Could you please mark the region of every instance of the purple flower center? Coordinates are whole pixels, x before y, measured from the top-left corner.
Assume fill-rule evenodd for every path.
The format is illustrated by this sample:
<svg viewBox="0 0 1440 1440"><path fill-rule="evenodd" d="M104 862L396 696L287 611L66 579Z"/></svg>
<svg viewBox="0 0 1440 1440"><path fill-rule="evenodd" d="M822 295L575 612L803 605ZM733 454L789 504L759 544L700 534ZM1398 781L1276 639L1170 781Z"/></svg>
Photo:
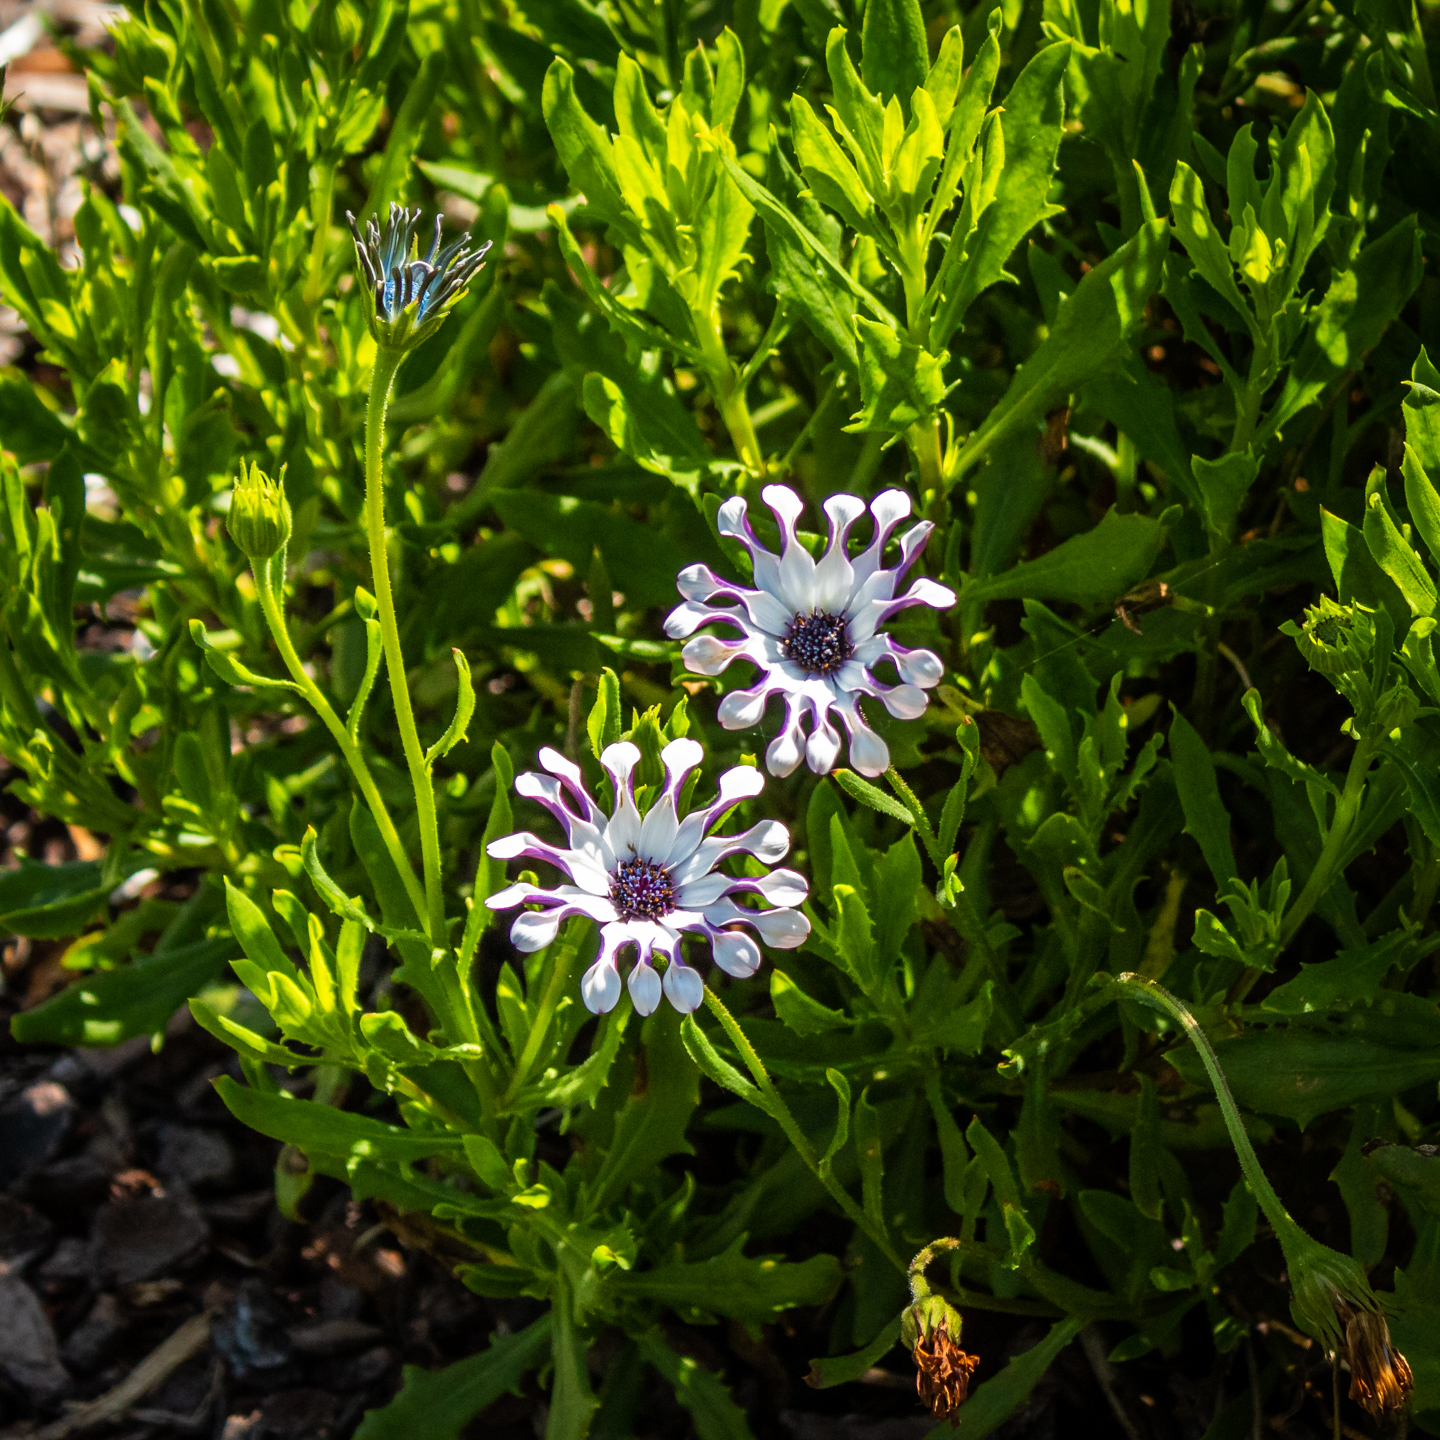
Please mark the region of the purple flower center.
<svg viewBox="0 0 1440 1440"><path fill-rule="evenodd" d="M849 638L847 617L819 611L793 616L781 643L785 657L809 674L828 676L839 670L853 655L854 647Z"/></svg>
<svg viewBox="0 0 1440 1440"><path fill-rule="evenodd" d="M610 897L622 920L646 919L655 920L675 910L675 887L667 869L652 860L636 856L622 862L611 878Z"/></svg>

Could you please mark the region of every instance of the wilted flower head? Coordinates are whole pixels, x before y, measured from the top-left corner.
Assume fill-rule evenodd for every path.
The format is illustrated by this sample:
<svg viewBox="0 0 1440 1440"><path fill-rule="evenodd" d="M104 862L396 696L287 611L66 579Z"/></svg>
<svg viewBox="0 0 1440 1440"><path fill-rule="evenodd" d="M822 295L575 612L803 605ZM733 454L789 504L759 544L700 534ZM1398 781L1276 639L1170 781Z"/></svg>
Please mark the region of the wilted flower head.
<svg viewBox="0 0 1440 1440"><path fill-rule="evenodd" d="M1345 1329L1345 1353L1351 1373L1349 1396L1377 1419L1389 1411L1403 1409L1413 1388L1413 1375L1405 1357L1392 1345L1386 1320L1382 1312L1356 1308L1350 1313Z"/></svg>
<svg viewBox="0 0 1440 1440"><path fill-rule="evenodd" d="M291 511L281 481L273 480L252 463L248 467L242 459L226 521L227 529L238 548L252 561L267 560L285 547L292 531Z"/></svg>
<svg viewBox="0 0 1440 1440"><path fill-rule="evenodd" d="M846 549L847 533L868 507L851 494L832 495L823 505L831 528L830 543L817 563L795 535L804 502L788 487L771 485L761 495L779 522L784 547L778 557L759 543L748 522L746 500L734 496L719 509L719 533L737 539L751 554L755 589L722 580L702 564L685 568L676 581L685 602L666 618L666 634L679 639L717 620L740 631L739 641L698 634L684 646L683 660L696 674L717 675L739 658L758 666L762 677L750 689L731 692L721 702L717 717L728 730L757 725L773 695L786 702L785 726L766 751L766 763L772 775L789 775L804 758L815 773L828 773L839 755L841 740L829 717L833 709L849 733L851 765L865 775L880 775L889 765L888 746L867 724L858 704L862 694L879 699L896 718L915 719L927 708L924 690L937 684L944 673L940 659L929 650L907 650L878 631L895 612L919 604L945 608L955 603L953 591L929 579L919 579L899 598L895 589L920 554L933 526L923 521L899 536L899 562L888 569L882 563L883 550L895 526L910 513L911 499L899 489L882 493L869 504L875 527L871 545L852 560ZM891 687L874 678L873 667L888 659L902 682Z"/></svg>
<svg viewBox="0 0 1440 1440"><path fill-rule="evenodd" d="M374 300L374 312L366 314L375 340L381 347L409 350L432 336L443 322L453 302L480 267L491 245L488 241L472 252L468 235L441 249L441 218L436 215L431 249L421 259L415 230L423 212L407 210L392 202L383 233L374 218L367 221L363 235L353 214L346 211L360 266Z"/></svg>
<svg viewBox="0 0 1440 1440"><path fill-rule="evenodd" d="M737 803L758 793L765 781L754 767L736 767L720 775L716 801L680 818L676 807L687 776L704 758L700 744L679 738L663 748L666 785L642 817L636 806L632 775L642 756L636 745L625 741L606 747L599 760L611 777L616 803L608 817L588 795L580 769L551 748L541 749L538 760L548 774L528 773L516 777L515 791L544 805L566 829L567 845L558 848L525 831L493 841L487 852L496 859L530 858L556 866L572 883L545 888L520 882L486 899L487 907L501 910L524 904L543 907L520 914L511 926L511 940L520 951L534 952L549 944L570 916L586 916L600 923L600 950L581 982L583 1001L594 1014L610 1011L620 998L619 955L633 945L637 956L628 978L629 993L639 1014L652 1014L664 994L682 1014L695 1010L704 999L704 980L681 959L681 938L684 931L709 938L715 964L732 976L745 979L758 969L762 956L756 941L739 926L748 926L767 944L784 949L800 945L809 933L809 921L795 908L807 895L806 881L792 870L774 870L760 878L737 878L715 869L725 858L746 853L769 865L786 855L791 840L784 824L764 820L738 835L706 836ZM730 897L755 894L773 909L749 908ZM663 981L650 962L657 957L664 961Z"/></svg>
<svg viewBox="0 0 1440 1440"><path fill-rule="evenodd" d="M970 1378L979 1365L979 1357L964 1352L959 1343L962 1326L961 1316L942 1296L927 1293L908 1308L902 1316L902 1339L911 1349L916 1368L916 1393L937 1420L950 1419L958 1429L958 1411L967 1398Z"/></svg>

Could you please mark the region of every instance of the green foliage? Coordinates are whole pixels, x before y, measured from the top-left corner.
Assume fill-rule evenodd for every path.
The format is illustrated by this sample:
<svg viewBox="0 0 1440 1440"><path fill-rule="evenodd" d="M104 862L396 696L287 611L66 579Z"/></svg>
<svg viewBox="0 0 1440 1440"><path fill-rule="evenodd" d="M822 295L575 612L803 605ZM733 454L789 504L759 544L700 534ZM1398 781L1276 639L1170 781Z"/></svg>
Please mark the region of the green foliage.
<svg viewBox="0 0 1440 1440"><path fill-rule="evenodd" d="M1437 107L1418 12L1374 3L1206 14L1201 46L1154 0L991 8L886 0L650 9L574 1L235 7L136 5L89 76L114 118L118 179L87 178L64 261L0 198L0 294L28 335L0 382L0 741L13 798L86 843L51 865L25 854L0 879L0 929L57 952L74 983L13 1020L19 1042L103 1045L164 1033L180 1007L240 1057L219 1094L244 1122L429 1229L476 1294L544 1302L542 1318L441 1373L415 1372L358 1435L451 1434L538 1373L555 1440L623 1424L586 1367L597 1338L671 1386L702 1440L745 1440L739 1386L670 1346L668 1321L748 1327L824 1313L813 1384L852 1383L896 1345L913 1250L947 1236L946 1302L1049 1323L1004 1369L984 1362L959 1433L994 1432L1091 1321L1125 1329L1109 1363L1250 1339L1282 1370L1295 1362L1251 1321L1288 1303L1249 1289L1261 1156L1280 1186L1327 1233L1290 1266L1298 1322L1331 1344L1330 1259L1396 1276L1383 1304L1415 1373L1414 1425L1440 1434L1436 899L1440 886L1440 372L1434 367ZM780 543L760 496L773 483L804 501L791 572L824 554L824 501L898 489L935 529L910 559L957 598L886 617L885 634L937 657L922 705L861 703L894 763L776 777L734 802L718 833L785 826L809 927L748 982L702 966L710 992L694 1012L585 1009L600 922L578 914L532 951L485 902L518 878L488 847L520 831L557 835L529 771L549 746L608 813L618 800L601 754L633 744L639 810L662 803L666 743L698 740L706 758L677 794L682 816L766 752L778 715L728 730L745 664L716 675L663 628L682 569L763 585L733 522L737 496L761 544ZM440 212L490 258L431 312L410 297L402 356L345 232L398 202ZM1134 1001L1162 976L1190 1023ZM140 898L152 870L188 900ZM1227 1146L1256 1172L1231 1192Z"/></svg>

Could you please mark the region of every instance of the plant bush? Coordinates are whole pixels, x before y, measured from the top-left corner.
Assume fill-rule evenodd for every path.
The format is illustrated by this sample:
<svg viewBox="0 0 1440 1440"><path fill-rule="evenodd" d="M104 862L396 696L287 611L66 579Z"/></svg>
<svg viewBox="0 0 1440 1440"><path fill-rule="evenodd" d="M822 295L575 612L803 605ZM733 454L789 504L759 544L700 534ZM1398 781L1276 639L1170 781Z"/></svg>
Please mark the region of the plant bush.
<svg viewBox="0 0 1440 1440"><path fill-rule="evenodd" d="M722 1378L671 1348L665 1317L763 1327L796 1307L829 1307L811 1384L853 1382L904 1340L933 1413L977 1437L999 1427L1082 1330L1099 1375L1152 1354L1204 1365L1250 1347L1237 1430L1278 1380L1337 1355L1336 1402L1440 1432L1440 1117L1435 898L1440 881L1440 675L1432 649L1440 556L1440 373L1434 368L1437 108L1421 14L1404 4L1195 6L814 0L729 6L147 0L84 63L121 160L118 186L88 185L69 269L0 203L0 290L29 330L23 363L0 374L4 554L0 746L26 805L105 838L102 860L20 865L0 880L0 925L65 948L74 984L14 1020L17 1039L102 1046L163 1030L181 1004L238 1057L219 1091L239 1118L289 1147L276 1192L293 1215L315 1175L336 1176L485 1296L545 1301L540 1317L445 1373L418 1373L358 1434L450 1436L531 1371L544 1375L550 1437L630 1434L636 1366L662 1375L705 1437L750 1433ZM963 1350L964 1315L985 1309L1044 1322L1037 1344L990 1374ZM141 613L128 651L86 645L82 626L137 589ZM143 870L184 882L185 903L127 900ZM625 1358L593 1375L586 1352L607 1333Z"/></svg>

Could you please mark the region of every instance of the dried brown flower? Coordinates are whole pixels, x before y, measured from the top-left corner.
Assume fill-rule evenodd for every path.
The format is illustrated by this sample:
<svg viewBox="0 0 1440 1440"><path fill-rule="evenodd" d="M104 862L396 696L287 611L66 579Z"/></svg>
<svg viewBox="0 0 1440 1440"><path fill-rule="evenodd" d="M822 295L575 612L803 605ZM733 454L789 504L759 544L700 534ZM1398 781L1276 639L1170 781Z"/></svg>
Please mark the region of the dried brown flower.
<svg viewBox="0 0 1440 1440"><path fill-rule="evenodd" d="M969 1380L979 1363L979 1357L965 1353L950 1337L947 1322L942 1318L929 1336L920 1336L914 1345L913 1357L917 1367L916 1385L919 1397L937 1419L950 1419L953 1427L958 1427L958 1412L968 1395Z"/></svg>
<svg viewBox="0 0 1440 1440"><path fill-rule="evenodd" d="M1403 1408L1413 1388L1413 1376L1405 1357L1392 1345L1386 1321L1381 1312L1355 1308L1350 1314L1345 1325L1345 1350L1351 1373L1349 1396L1377 1419L1387 1412Z"/></svg>

